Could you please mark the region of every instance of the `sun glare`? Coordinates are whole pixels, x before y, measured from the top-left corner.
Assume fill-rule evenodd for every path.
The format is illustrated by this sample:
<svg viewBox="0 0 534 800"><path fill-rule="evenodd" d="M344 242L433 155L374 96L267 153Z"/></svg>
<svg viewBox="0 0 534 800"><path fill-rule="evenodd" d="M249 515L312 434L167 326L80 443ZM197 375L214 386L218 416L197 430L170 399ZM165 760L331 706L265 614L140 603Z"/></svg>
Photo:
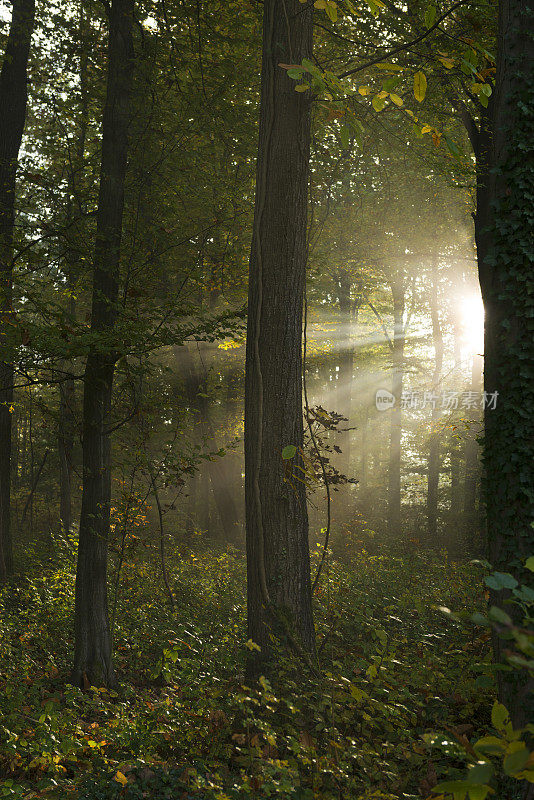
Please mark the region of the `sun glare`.
<svg viewBox="0 0 534 800"><path fill-rule="evenodd" d="M481 295L473 293L464 297L461 302L463 337L466 345L471 352L482 354L484 345L484 309Z"/></svg>

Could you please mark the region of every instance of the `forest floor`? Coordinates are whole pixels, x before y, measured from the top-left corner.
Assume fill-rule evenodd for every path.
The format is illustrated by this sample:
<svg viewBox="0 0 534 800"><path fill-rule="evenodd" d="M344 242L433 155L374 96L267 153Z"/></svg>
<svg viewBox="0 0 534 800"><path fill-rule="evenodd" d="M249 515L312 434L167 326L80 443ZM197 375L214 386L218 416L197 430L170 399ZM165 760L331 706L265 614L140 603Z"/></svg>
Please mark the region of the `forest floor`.
<svg viewBox="0 0 534 800"><path fill-rule="evenodd" d="M465 774L466 743L489 729L493 693L487 631L447 617L439 606L471 613L484 606L483 577L479 566L447 560L446 554L423 553L415 548L405 556L359 551L356 556L328 560L315 601L318 642L323 679L307 676L305 667L288 659L273 685L263 678L257 688L245 688L242 670L247 648L245 632L245 566L243 554L235 550L183 550L168 555L176 611L171 613L157 567L133 553L122 566L119 594L115 605L115 582L111 579L111 612L114 617L115 662L119 683L116 692L93 687L82 690L66 684L72 651L74 557L66 551L59 556L62 565L38 577L20 579L4 590L0 621L0 797L105 799L110 798L296 798L404 799L430 797L437 782Z"/></svg>

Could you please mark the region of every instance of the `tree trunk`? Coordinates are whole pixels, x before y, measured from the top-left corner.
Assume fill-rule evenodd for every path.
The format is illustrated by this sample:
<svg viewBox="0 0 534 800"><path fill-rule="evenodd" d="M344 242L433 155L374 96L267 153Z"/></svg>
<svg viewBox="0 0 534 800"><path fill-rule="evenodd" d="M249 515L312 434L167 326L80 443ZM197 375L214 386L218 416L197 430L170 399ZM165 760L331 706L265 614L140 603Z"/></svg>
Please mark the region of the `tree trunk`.
<svg viewBox="0 0 534 800"><path fill-rule="evenodd" d="M311 108L309 93L295 93L295 83L278 64L299 63L312 54L313 8L302 6L298 0L265 0L264 5L259 147L252 248L250 260L245 395L245 491L247 548L248 636L262 648L252 652L247 664L249 678L274 668L275 654L270 634L274 632L310 654L315 652L315 636L312 616L306 487L301 478L303 435L302 395L302 315L307 256L306 240ZM282 451L289 446L296 448L293 458L282 459Z"/></svg>
<svg viewBox="0 0 534 800"><path fill-rule="evenodd" d="M534 162L528 155L534 136L534 84L534 12L527 0L500 0L496 83L493 100L493 141L491 153L491 180L487 186L488 230L478 254L480 279L485 309L485 391L498 394L496 407L486 406L483 456L486 510L490 561L498 571L513 571L519 580L528 581L529 573L520 566L534 551L534 494L534 460L532 456L534 436L534 327L532 308L534 261L532 250L534 231L532 200L534 193ZM532 680L524 670L498 674L500 699L507 706L515 726L534 719L534 688ZM494 654L497 661L502 661L507 643L494 636ZM502 606L502 593L494 593L490 601ZM514 613L514 607L506 605L507 614Z"/></svg>
<svg viewBox="0 0 534 800"><path fill-rule="evenodd" d="M437 543L438 499L440 464L440 433L438 429L440 414L438 402L434 402L432 406L431 419L431 427L428 462L427 493L427 529L430 545ZM443 339L439 316L438 295L438 271L437 260L433 263L430 302L430 310L432 326L432 333L435 355L435 361L432 382L432 393L437 395L441 376L444 350Z"/></svg>
<svg viewBox="0 0 534 800"><path fill-rule="evenodd" d="M102 134L102 153L94 263L91 329L95 338L87 359L84 381L83 426L83 488L76 581L74 682L79 685L86 680L95 685L109 685L114 682L107 596L107 560L110 517L111 481L111 445L108 431L114 371L117 355L114 351L114 335L120 274L120 255L130 109L130 96L134 55L132 32L135 0L112 0L109 10L109 27L107 87Z"/></svg>
<svg viewBox="0 0 534 800"><path fill-rule="evenodd" d="M2 455L0 466L0 581L13 572L13 563L11 529L11 486L12 406L14 372L13 365L15 346L12 337L14 328L10 321L12 313L13 242L15 211L15 191L18 157L25 124L27 103L27 65L34 23L35 0L13 0L11 21L0 78L0 310L0 451Z"/></svg>
<svg viewBox="0 0 534 800"><path fill-rule="evenodd" d="M235 542L239 536L240 526L239 515L233 494L234 488L229 481L232 471L228 472L228 456L216 457L205 462L200 476L202 493L204 501L201 507L201 514L206 515L201 526L209 533L211 529L209 518L209 485L211 485L215 505L224 536L225 542ZM197 410L199 419L198 426L200 430L203 445L213 452L219 450L215 430L210 413L210 404L207 395L207 382L196 368L192 355L187 346L175 347L175 356L182 361L186 382L186 389L189 404Z"/></svg>
<svg viewBox="0 0 534 800"><path fill-rule="evenodd" d="M80 52L79 80L80 84L80 104L76 138L72 159L69 163L69 194L66 224L67 260L65 271L67 283L70 293L66 310L69 323L76 324L76 301L74 296L76 281L83 266L81 257L84 228L83 217L76 209L85 210L83 179L85 174L85 153L87 132L89 120L88 69L88 48L86 42L88 24L83 3L79 10L79 23L78 32ZM72 523L72 482L74 447L76 426L75 413L76 393L72 362L67 362L63 365L67 376L64 383L60 384L60 410L58 430L58 444L60 468L60 519L64 533L69 533Z"/></svg>
<svg viewBox="0 0 534 800"><path fill-rule="evenodd" d="M394 322L392 395L396 398L391 413L390 447L388 477L388 532L391 538L397 539L401 532L401 448L402 426L401 396L403 390L405 333L404 322L405 300L405 288L403 279L392 279L391 284L393 299Z"/></svg>
<svg viewBox="0 0 534 800"><path fill-rule="evenodd" d="M477 527L477 486L479 478L479 445L477 439L480 434L480 422L478 409L469 411L471 425L467 432L464 453L465 470L463 492L463 525L466 541L472 553L474 547ZM482 388L482 360L479 354L473 354L470 391L479 394Z"/></svg>
<svg viewBox="0 0 534 800"><path fill-rule="evenodd" d="M346 418L347 422L340 422L341 434L335 438L342 452L340 463L340 471L348 477L352 477L350 473L351 453L351 425L352 397L353 368L354 364L354 350L351 338L351 329L353 322L351 312L351 301L350 297L351 283L349 276L343 275L338 279L338 297L342 332L340 344L338 382L338 396L335 410Z"/></svg>

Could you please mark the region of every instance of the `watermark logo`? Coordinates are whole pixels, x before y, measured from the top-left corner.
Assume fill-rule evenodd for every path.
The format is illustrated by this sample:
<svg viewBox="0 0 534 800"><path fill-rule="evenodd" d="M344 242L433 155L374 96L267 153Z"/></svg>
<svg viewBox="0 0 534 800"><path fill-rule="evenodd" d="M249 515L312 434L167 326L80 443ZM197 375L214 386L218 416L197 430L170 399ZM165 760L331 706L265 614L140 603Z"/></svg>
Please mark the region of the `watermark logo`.
<svg viewBox="0 0 534 800"><path fill-rule="evenodd" d="M476 409L482 409L495 410L499 392L485 392L467 391L461 392L448 390L444 390L438 393L430 391L422 391L404 390L401 395L399 404L401 409L408 410L416 410L428 408L437 409L448 411L459 409L465 410ZM392 408L396 401L395 396L387 390L379 389L376 393L376 408L381 411Z"/></svg>
<svg viewBox="0 0 534 800"><path fill-rule="evenodd" d="M390 408L395 404L396 398L391 392L386 389L377 389L375 397L375 402L377 410L382 411L386 410Z"/></svg>

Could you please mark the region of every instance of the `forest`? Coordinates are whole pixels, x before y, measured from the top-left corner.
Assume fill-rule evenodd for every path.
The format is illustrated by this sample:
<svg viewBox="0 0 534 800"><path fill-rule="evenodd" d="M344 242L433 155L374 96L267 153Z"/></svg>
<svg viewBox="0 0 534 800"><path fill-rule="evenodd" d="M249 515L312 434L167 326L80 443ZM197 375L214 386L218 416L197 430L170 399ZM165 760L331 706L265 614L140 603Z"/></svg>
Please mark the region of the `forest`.
<svg viewBox="0 0 534 800"><path fill-rule="evenodd" d="M524 0L0 0L0 798L65 800L534 800L534 6Z"/></svg>

